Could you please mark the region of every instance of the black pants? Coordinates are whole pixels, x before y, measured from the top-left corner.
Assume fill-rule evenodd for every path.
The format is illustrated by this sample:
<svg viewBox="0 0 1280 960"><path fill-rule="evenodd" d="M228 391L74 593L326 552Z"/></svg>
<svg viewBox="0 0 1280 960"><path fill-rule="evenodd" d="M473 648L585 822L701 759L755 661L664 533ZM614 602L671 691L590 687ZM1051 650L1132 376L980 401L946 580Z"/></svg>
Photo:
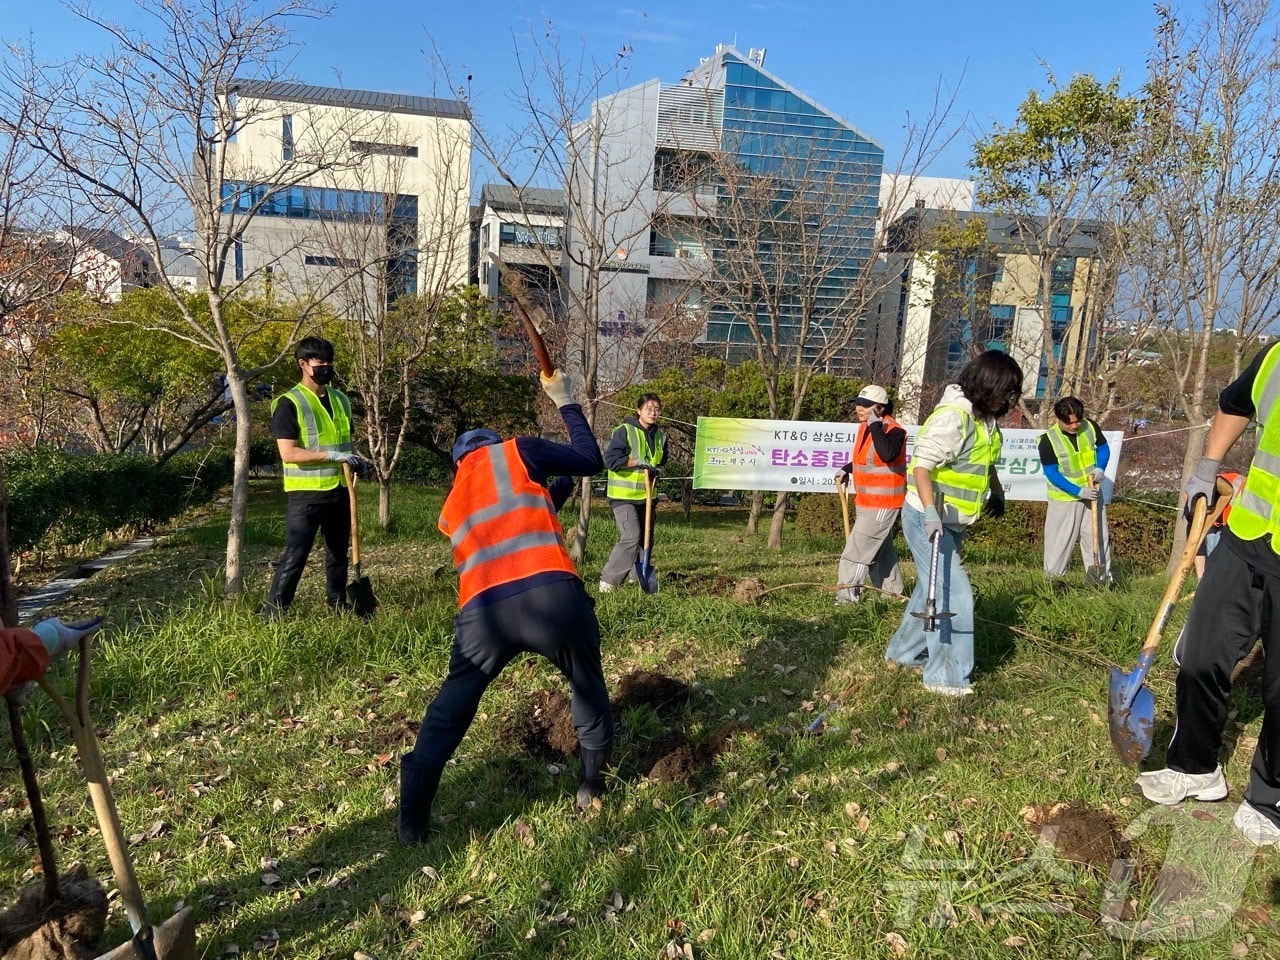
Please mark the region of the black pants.
<svg viewBox="0 0 1280 960"><path fill-rule="evenodd" d="M483 692L513 658L524 652L536 652L551 661L569 681L572 697L571 712L581 748L605 751L613 742L614 724L602 670L599 629L592 601L577 578L547 583L488 605L465 608L454 618L455 632L448 674L425 714L412 754L413 762L441 769L459 746L475 715Z"/></svg>
<svg viewBox="0 0 1280 960"><path fill-rule="evenodd" d="M1184 632L1175 651L1179 664L1176 686L1177 724L1168 749L1168 767L1191 775L1211 772L1217 764L1227 717L1232 671L1261 637L1265 652L1263 688L1264 716L1245 797L1280 823L1280 682L1280 579L1259 572L1224 542L1207 559L1204 578L1198 585Z"/></svg>
<svg viewBox="0 0 1280 960"><path fill-rule="evenodd" d="M276 567L265 608L271 612L287 610L292 602L317 532L322 534L325 546L326 599L331 606L344 606L348 565L347 553L350 535L350 507L346 487L338 487L333 496L317 497L313 494L289 494L287 498L285 547Z"/></svg>

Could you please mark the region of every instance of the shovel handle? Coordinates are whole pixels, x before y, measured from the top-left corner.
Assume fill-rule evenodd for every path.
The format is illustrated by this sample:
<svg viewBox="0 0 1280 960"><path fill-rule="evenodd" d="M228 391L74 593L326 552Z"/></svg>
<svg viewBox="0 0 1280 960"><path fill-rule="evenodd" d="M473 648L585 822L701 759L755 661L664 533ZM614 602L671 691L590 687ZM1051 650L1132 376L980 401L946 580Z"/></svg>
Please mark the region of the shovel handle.
<svg viewBox="0 0 1280 960"><path fill-rule="evenodd" d="M343 473L349 493L350 526L351 530L351 560L354 573L358 578L360 566L358 504L356 489L356 479L348 463L343 462Z"/></svg>
<svg viewBox="0 0 1280 960"><path fill-rule="evenodd" d="M1198 497L1192 507L1192 516L1188 536L1183 552L1160 601L1156 616L1146 636L1139 658L1150 658L1159 644L1180 593L1182 585L1194 563L1195 558L1210 526L1218 519L1229 504L1233 491L1231 484L1219 477L1216 486L1217 497L1212 512L1207 511L1204 497Z"/></svg>
<svg viewBox="0 0 1280 960"><path fill-rule="evenodd" d="M835 480L842 513L843 530L846 540L849 536L851 531L848 502L848 482L846 477L842 474L838 474Z"/></svg>

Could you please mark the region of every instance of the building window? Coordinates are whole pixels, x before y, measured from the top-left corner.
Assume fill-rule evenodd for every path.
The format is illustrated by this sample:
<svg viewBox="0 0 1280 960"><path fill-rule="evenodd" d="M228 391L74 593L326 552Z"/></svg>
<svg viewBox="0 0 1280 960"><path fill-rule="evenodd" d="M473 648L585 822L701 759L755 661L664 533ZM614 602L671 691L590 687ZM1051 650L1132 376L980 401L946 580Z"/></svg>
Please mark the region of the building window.
<svg viewBox="0 0 1280 960"><path fill-rule="evenodd" d="M287 161L293 159L294 155L293 122L293 115L284 115L282 119L282 158Z"/></svg>
<svg viewBox="0 0 1280 960"><path fill-rule="evenodd" d="M234 242L234 274L235 280L240 281L244 280L244 268L243 239L237 238Z"/></svg>
<svg viewBox="0 0 1280 960"><path fill-rule="evenodd" d="M353 267L357 266L357 262L352 259L338 257L330 255L304 255L304 264L308 266L333 267Z"/></svg>
<svg viewBox="0 0 1280 960"><path fill-rule="evenodd" d="M418 158L420 149L415 145L401 145L366 141L352 140L351 145L352 151L370 155L376 155Z"/></svg>
<svg viewBox="0 0 1280 960"><path fill-rule="evenodd" d="M554 226L532 226L514 223L501 223L499 231L499 247L560 249L562 229Z"/></svg>

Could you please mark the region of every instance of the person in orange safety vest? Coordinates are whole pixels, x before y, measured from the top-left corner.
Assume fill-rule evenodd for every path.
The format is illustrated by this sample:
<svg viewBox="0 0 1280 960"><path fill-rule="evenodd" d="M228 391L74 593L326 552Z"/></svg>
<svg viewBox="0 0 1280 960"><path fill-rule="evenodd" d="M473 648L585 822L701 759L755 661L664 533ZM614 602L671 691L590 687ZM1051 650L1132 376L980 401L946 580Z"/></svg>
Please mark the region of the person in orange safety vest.
<svg viewBox="0 0 1280 960"><path fill-rule="evenodd" d="M502 441L494 432L479 428L460 435L452 451L457 471L440 516L439 529L450 538L459 581L459 605L448 673L427 709L412 752L401 756L398 834L401 843L420 843L429 835L431 809L445 765L460 744L475 715L483 692L513 658L532 651L550 660L569 681L582 767L575 803L582 811L604 792L603 772L608 762L615 730L601 663L601 639L593 604L568 554L557 511L571 491L574 477L594 475L604 467L600 450L567 378L560 372L541 379L544 392L557 404L570 436L568 446L533 436Z"/></svg>
<svg viewBox="0 0 1280 960"><path fill-rule="evenodd" d="M836 604L858 603L862 585L869 576L873 587L893 595L902 595L904 587L893 539L893 531L906 495L906 432L892 416L892 404L885 388L872 384L864 387L855 399L855 417L860 426L855 442L851 461L837 477L851 478L857 514L839 560Z"/></svg>

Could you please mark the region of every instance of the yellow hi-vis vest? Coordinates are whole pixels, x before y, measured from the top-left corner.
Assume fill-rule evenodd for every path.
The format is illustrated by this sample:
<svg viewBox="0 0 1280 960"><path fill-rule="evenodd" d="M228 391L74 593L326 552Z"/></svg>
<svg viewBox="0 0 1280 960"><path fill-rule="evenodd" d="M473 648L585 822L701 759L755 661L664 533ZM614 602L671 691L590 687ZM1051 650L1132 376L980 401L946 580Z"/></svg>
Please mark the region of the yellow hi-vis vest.
<svg viewBox="0 0 1280 960"><path fill-rule="evenodd" d="M1258 424L1257 447L1240 496L1232 503L1227 527L1242 540L1255 540L1269 534L1271 549L1280 554L1280 511L1276 508L1280 500L1280 417L1276 415L1280 399L1280 349L1272 348L1262 362L1253 385L1252 396L1255 408L1255 418Z"/></svg>
<svg viewBox="0 0 1280 960"><path fill-rule="evenodd" d="M300 429L297 445L307 450L352 452L351 425L352 416L350 400L341 390L331 387L327 391L333 412L331 416L319 399L310 389L300 383L273 400L270 409L273 414L280 401L288 397L295 408ZM334 489L341 484L345 484L340 463L332 462L305 464L284 463L283 482L285 492L306 491L320 492Z"/></svg>
<svg viewBox="0 0 1280 960"><path fill-rule="evenodd" d="M1088 473L1097 467L1097 440L1091 423L1087 421L1081 423L1076 436L1076 446L1073 446L1059 423L1055 423L1046 433L1058 463L1059 470L1064 479L1082 488L1088 485ZM1048 499L1075 503L1079 498L1064 491L1046 479Z"/></svg>
<svg viewBox="0 0 1280 960"><path fill-rule="evenodd" d="M955 460L948 464L931 469L935 501L940 493L947 504L961 514L975 516L982 508L989 485L989 469L999 459L1002 446L1002 436L998 426L988 431L985 424L956 404L944 404L937 407L926 421L922 429L922 434L928 431L930 421L941 411L950 409L960 414L964 436L960 450ZM913 470L908 473L908 484L912 492L917 491Z"/></svg>
<svg viewBox="0 0 1280 960"><path fill-rule="evenodd" d="M610 499L640 501L646 500L645 471L641 468L625 468L619 471L609 470L607 476L606 496ZM630 458L646 462L655 465L662 460L665 442L665 436L661 430L654 430L654 447L650 448L644 431L636 425L625 422L619 426L626 431L628 442L628 454Z"/></svg>

